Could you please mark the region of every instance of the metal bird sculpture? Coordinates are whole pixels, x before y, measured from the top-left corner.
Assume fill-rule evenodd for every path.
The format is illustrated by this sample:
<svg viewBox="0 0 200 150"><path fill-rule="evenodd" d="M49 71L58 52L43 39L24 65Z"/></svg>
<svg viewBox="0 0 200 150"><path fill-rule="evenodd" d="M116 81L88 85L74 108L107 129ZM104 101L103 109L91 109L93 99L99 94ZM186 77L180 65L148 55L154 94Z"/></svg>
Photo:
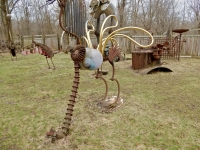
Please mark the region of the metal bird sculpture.
<svg viewBox="0 0 200 150"><path fill-rule="evenodd" d="M8 42L7 45L8 49L10 50L11 58L12 62L13 60L17 60L17 58L16 47L14 43L15 42L10 41L12 42Z"/></svg>
<svg viewBox="0 0 200 150"><path fill-rule="evenodd" d="M51 130L45 134L51 137L53 142L59 139L66 137L69 133L70 126L72 121L73 111L74 106L76 101L76 94L78 93L79 79L80 78L79 71L80 69L85 70L97 70L96 78L104 81L106 91L104 96L101 101L101 106L108 110L114 110L119 107L123 104L123 100L120 96L120 85L118 81L115 77L115 71L114 62L115 58L120 56L120 51L119 44L115 38L115 36L123 36L129 39L136 44L142 47L148 47L152 45L154 41L152 35L147 31L141 28L137 27L126 27L116 30L111 33L105 38L103 38L105 31L117 27L118 21L115 15L109 15L104 21L101 27L99 38L99 43L96 49L94 49L91 40L90 36L90 32L95 31L94 27L90 21L86 21L85 25L85 29L86 37L84 36L80 37L71 31L70 32L65 28L63 28L61 21L61 15L65 7L68 2L75 2L75 0L68 0L65 4L63 0L58 0L61 8L60 19L59 19L61 27L65 32L71 36L76 38L78 44L72 47L74 48L69 49L70 55L71 53L71 58L74 62L74 79L72 89L72 93L71 93L66 113L65 114L64 121L61 129L57 130L59 131ZM112 66L112 75L111 80L116 82L118 87L118 91L117 96L113 96L110 98L108 98L108 86L106 81L100 74L99 68L101 67L104 61L108 61ZM142 45L135 41L133 39L126 35L119 33L124 30L140 30L144 32L150 36L152 42L148 45ZM104 27L107 20L112 18L115 19L116 24L105 28ZM110 42L111 46L109 49L109 53L105 54L106 45ZM87 48L81 44L81 39L87 43ZM70 10L80 9L74 7L66 10ZM92 28L88 29L88 27L89 26ZM71 15L75 18L76 16ZM79 0L80 2L84 0ZM71 7L74 5L70 5ZM65 12L66 14L69 12Z"/></svg>
<svg viewBox="0 0 200 150"><path fill-rule="evenodd" d="M53 68L55 71L55 66L52 60L53 55L54 57L54 52L47 46L45 44L34 42L36 41L32 41L33 44L35 44L35 46L39 47L42 51L42 53L41 54L45 56L47 63L49 67L50 70L50 66L47 58L51 58L50 59L54 68Z"/></svg>

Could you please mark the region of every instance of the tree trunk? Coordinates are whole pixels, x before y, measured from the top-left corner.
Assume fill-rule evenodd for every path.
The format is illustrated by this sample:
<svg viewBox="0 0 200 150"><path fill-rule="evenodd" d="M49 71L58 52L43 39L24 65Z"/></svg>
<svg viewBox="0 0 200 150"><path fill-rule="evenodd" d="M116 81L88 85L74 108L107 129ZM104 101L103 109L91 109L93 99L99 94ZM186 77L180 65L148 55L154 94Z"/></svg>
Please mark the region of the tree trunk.
<svg viewBox="0 0 200 150"><path fill-rule="evenodd" d="M8 1L6 0L1 0L1 15L2 19L1 17L2 20L1 20L4 26L3 27L4 35L6 36L6 40L8 41L12 41L12 37L11 18L8 5Z"/></svg>

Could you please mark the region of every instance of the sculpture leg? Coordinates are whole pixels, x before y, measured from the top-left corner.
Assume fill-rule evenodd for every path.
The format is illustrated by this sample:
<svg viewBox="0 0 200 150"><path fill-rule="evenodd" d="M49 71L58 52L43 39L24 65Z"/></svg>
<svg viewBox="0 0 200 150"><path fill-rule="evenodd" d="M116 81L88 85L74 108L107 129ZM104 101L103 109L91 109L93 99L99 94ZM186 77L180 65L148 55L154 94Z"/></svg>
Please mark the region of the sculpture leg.
<svg viewBox="0 0 200 150"><path fill-rule="evenodd" d="M109 112L114 110L119 107L123 104L123 99L120 98L120 85L117 79L114 78L115 71L114 64L114 63L109 61L112 66L112 73L113 71L111 79L112 81L116 81L116 82L118 86L118 92L117 96L113 96L109 98L107 95L108 95L108 86L106 80L101 76L99 76L100 73L98 68L97 73L96 79L97 78L99 78L103 80L106 86L106 91L104 97L101 101L100 104L103 109L104 107L104 111L107 112Z"/></svg>
<svg viewBox="0 0 200 150"><path fill-rule="evenodd" d="M48 69L50 69L50 65L49 65L47 57L46 56L46 60L49 67Z"/></svg>
<svg viewBox="0 0 200 150"><path fill-rule="evenodd" d="M107 98L108 92L108 86L106 81L101 75L100 77L100 72L98 68L97 70L96 77L94 78L98 79L98 78L104 81L106 87L106 91L104 95L103 101Z"/></svg>
<svg viewBox="0 0 200 150"><path fill-rule="evenodd" d="M120 85L117 79L114 78L115 72L115 70L114 63L110 61L108 62L111 64L112 68L112 78L109 80L114 81L117 83L118 88L118 92L117 96L113 96L113 99L115 99L111 105L110 104L110 109L113 110L119 107L123 104L123 100L124 99L120 98Z"/></svg>
<svg viewBox="0 0 200 150"><path fill-rule="evenodd" d="M52 58L50 58L53 66L54 67L53 71L54 69L55 71L55 66L52 60Z"/></svg>
<svg viewBox="0 0 200 150"><path fill-rule="evenodd" d="M79 64L78 62L74 62L74 70L75 68L74 73L75 73L72 89L72 94L70 95L70 99L68 105L67 112L65 114L64 120L61 130L60 128L57 132L54 130L50 130L50 132L46 133L46 134L52 138L52 143L53 143L57 140L61 139L67 136L69 133L70 126L72 121L73 111L74 106L76 101L75 102L77 92L78 90L80 74L79 73Z"/></svg>

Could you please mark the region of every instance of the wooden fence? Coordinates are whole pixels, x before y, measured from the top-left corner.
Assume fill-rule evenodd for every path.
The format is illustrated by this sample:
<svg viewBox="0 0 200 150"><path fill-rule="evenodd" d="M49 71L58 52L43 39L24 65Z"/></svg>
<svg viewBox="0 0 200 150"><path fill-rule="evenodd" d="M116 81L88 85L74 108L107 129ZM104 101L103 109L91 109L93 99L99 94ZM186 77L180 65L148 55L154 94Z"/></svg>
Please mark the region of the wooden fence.
<svg viewBox="0 0 200 150"><path fill-rule="evenodd" d="M19 42L21 43L21 47L24 48L32 44L32 39L36 41L37 42L45 44L50 47L54 50L59 50L60 48L60 39L61 35L55 34L51 34L53 35L44 35L26 36L21 36L15 37L15 42ZM185 42L181 42L181 50L180 54L183 55L189 55L196 56L200 56L200 35L182 35L182 40L184 39L187 41ZM117 41L118 41L121 48L124 53L130 53L137 48L137 45L136 45L128 39L121 36L117 37L116 36ZM146 40L149 38L146 36L132 36L133 39L140 43L146 45L150 41ZM161 35L155 35L154 38L165 38L165 36ZM70 45L74 45L75 43L73 39L69 38L69 43L73 43ZM93 36L92 35L91 39L93 43L96 43L96 38ZM65 47L65 43L64 41L63 47Z"/></svg>
<svg viewBox="0 0 200 150"><path fill-rule="evenodd" d="M50 47L54 50L58 50L60 46L60 35L56 34L51 34L53 35L42 35L26 36L16 36L14 39L14 40L16 43L19 42L21 43L21 48L24 49L22 48L27 48L32 46L32 40L33 40L39 43L42 43Z"/></svg>

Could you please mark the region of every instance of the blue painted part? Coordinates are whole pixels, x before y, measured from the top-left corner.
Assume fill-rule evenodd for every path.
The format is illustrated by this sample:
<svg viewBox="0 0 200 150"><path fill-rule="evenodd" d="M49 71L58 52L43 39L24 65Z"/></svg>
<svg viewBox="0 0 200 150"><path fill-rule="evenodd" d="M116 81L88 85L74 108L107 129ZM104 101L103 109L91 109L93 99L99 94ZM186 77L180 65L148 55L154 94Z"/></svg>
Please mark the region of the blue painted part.
<svg viewBox="0 0 200 150"><path fill-rule="evenodd" d="M93 60L89 58L85 58L84 61L84 65L87 69L91 70L95 69L96 65L95 67L95 64Z"/></svg>

